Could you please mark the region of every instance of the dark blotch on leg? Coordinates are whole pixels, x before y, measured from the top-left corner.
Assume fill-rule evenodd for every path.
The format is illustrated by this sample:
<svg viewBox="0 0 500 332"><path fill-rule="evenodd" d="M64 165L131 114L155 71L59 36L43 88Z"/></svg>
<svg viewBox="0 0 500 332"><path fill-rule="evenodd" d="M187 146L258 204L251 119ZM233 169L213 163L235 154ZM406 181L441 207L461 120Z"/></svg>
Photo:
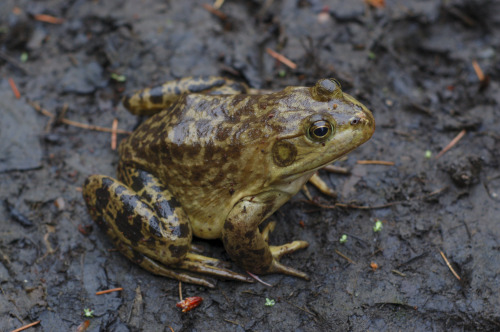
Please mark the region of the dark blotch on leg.
<svg viewBox="0 0 500 332"><path fill-rule="evenodd" d="M189 250L189 246L188 245L184 245L178 246L173 244L168 247L169 252L171 253L172 257L179 258L183 257L188 251Z"/></svg>
<svg viewBox="0 0 500 332"><path fill-rule="evenodd" d="M156 87L155 87L150 90L150 94L149 101L153 104L163 104L163 94L162 87L160 86Z"/></svg>
<svg viewBox="0 0 500 332"><path fill-rule="evenodd" d="M189 224L186 222L187 223L182 223L175 227L171 227L171 229L172 235L176 236L179 238L184 238L188 237L191 231L190 230Z"/></svg>

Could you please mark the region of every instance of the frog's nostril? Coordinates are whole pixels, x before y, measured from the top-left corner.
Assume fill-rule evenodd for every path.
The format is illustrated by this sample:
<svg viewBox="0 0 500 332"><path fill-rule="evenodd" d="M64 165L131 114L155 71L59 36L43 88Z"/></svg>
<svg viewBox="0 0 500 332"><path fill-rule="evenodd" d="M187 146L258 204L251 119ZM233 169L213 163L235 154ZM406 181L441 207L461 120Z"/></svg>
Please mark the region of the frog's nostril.
<svg viewBox="0 0 500 332"><path fill-rule="evenodd" d="M353 125L357 125L361 120L360 118L356 117L354 119L353 117L350 121L350 124Z"/></svg>

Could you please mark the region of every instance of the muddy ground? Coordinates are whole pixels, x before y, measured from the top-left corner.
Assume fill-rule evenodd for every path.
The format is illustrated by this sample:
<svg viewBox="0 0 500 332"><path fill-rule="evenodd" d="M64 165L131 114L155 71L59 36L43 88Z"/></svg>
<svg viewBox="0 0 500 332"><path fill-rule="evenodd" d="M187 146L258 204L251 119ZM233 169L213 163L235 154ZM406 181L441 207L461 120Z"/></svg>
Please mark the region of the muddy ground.
<svg viewBox="0 0 500 332"><path fill-rule="evenodd" d="M41 322L29 331L73 331L88 319L88 331L263 331L392 330L449 331L500 330L500 2L496 0L387 0L385 8L373 9L360 0L300 1L227 1L220 9L228 17L221 19L204 9L202 1L122 1L2 0L0 14L0 331L9 331L36 320ZM138 121L118 103L123 92L190 75L226 75L243 81L255 88L278 89L291 85L312 85L318 78L336 77L345 89L372 109L378 126L372 139L337 165L350 169L350 175L320 173L340 194L337 202L372 208L332 208L336 201L310 188L314 204L301 192L271 217L279 223L270 241L278 245L299 238L310 242L310 247L282 260L310 274L310 282L282 275L261 276L270 286L218 280L215 290L182 284L183 296L203 296L203 305L185 314L175 307L179 297L177 281L152 275L124 259L90 220L79 192L85 177L93 173L114 175L118 156L111 148L111 135L64 124L62 118L109 128L116 117L119 129L132 130ZM198 241L209 255L227 259L220 241ZM297 69L287 68L266 53L267 47L281 53L297 64ZM438 160L436 155L465 129L465 136ZM358 160L394 161L394 166L357 164ZM32 102L57 115L53 120L33 109ZM122 286L124 291L97 296L96 291ZM474 59L486 76L481 82L473 68ZM15 98L9 78L19 87L20 99ZM460 280L453 275L440 253L447 257ZM375 220L384 221L382 230L374 233ZM48 23L40 13L63 19ZM84 308L93 310L93 318L83 317ZM275 300L274 306L265 306L266 298ZM338 241L346 233L347 243Z"/></svg>

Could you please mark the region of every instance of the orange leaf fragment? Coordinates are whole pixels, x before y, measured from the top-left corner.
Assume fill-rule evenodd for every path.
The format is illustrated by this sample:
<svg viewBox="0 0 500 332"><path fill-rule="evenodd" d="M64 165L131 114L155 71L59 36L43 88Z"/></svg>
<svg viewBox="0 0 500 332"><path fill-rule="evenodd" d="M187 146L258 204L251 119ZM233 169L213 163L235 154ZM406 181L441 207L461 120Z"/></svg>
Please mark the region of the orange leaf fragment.
<svg viewBox="0 0 500 332"><path fill-rule="evenodd" d="M14 94L16 99L19 99L21 96L16 84L15 83L13 79L9 77L8 80L9 83Z"/></svg>
<svg viewBox="0 0 500 332"><path fill-rule="evenodd" d="M366 3L376 8L384 8L385 6L385 0L365 0Z"/></svg>
<svg viewBox="0 0 500 332"><path fill-rule="evenodd" d="M111 142L111 148L112 150L116 150L117 146L117 137L118 119L116 118L115 117L112 123L112 127Z"/></svg>
<svg viewBox="0 0 500 332"><path fill-rule="evenodd" d="M34 16L35 20L39 20L37 21L53 24L62 24L64 21L64 19L45 14L35 14Z"/></svg>
<svg viewBox="0 0 500 332"><path fill-rule="evenodd" d="M183 300L178 302L175 306L182 309L182 312L186 312L191 310L197 307L202 303L203 299L202 297L195 296L193 297L188 297Z"/></svg>
<svg viewBox="0 0 500 332"><path fill-rule="evenodd" d="M119 288L115 288L101 291L96 292L95 295L101 295L110 293L112 292L121 291L124 289L121 287L117 287Z"/></svg>
<svg viewBox="0 0 500 332"><path fill-rule="evenodd" d="M276 52L273 50L269 48L267 48L266 51L268 54L280 62L292 69L296 69L297 67L297 65L292 61L287 58L281 54Z"/></svg>

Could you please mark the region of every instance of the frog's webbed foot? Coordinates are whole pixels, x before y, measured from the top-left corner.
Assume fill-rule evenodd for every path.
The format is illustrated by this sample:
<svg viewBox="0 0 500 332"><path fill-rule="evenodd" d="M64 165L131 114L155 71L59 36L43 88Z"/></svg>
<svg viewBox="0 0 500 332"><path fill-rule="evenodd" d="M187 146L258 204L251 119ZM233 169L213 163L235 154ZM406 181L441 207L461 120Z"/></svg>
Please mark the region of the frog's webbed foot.
<svg viewBox="0 0 500 332"><path fill-rule="evenodd" d="M120 243L116 243L118 250L125 256L130 259L144 269L154 274L175 279L187 283L195 284L210 288L215 288L215 286L211 281L207 280L193 273L199 273L226 279L242 281L251 283L255 281L247 276L233 271L226 268L219 267L225 263L217 259L199 255L192 253L187 253L184 260L172 267L168 267L140 253L128 246Z"/></svg>
<svg viewBox="0 0 500 332"><path fill-rule="evenodd" d="M278 246L270 246L271 253L274 258L269 272L275 273L279 273L286 274L305 279L309 281L309 276L305 273L299 270L283 265L279 261L283 255L294 252L298 250L303 249L308 247L308 242L298 240L300 241L293 241L293 242Z"/></svg>
<svg viewBox="0 0 500 332"><path fill-rule="evenodd" d="M334 198L337 198L337 193L316 173L308 180L312 184L319 190L324 194L330 196Z"/></svg>
<svg viewBox="0 0 500 332"><path fill-rule="evenodd" d="M222 266L226 265L226 263L217 259L212 258L192 253L187 253L183 261L176 265L176 267L193 272L210 275L222 278L247 282L253 282L254 280L246 275L240 274Z"/></svg>
<svg viewBox="0 0 500 332"><path fill-rule="evenodd" d="M295 252L296 251L308 247L308 242L304 241L293 241L293 242L286 244L278 246L269 246L273 259L274 257L271 269L274 273L280 273L287 274L302 278L309 280L308 275L296 269L284 265L278 262L283 255ZM267 224L261 232L263 239L268 242L269 235L275 228L276 224L275 220Z"/></svg>
<svg viewBox="0 0 500 332"><path fill-rule="evenodd" d="M253 197L250 199L242 200L234 206L227 218L223 228L222 239L227 252L231 258L246 270L256 274L268 274L277 273L286 274L309 280L308 274L286 266L278 262L283 255L308 247L307 241L294 241L290 243L279 246L268 246L269 234L275 229L276 222L270 222L260 231L258 226L261 221L269 216L273 211L273 206L269 206L269 201L265 197Z"/></svg>
<svg viewBox="0 0 500 332"><path fill-rule="evenodd" d="M214 288L215 286L213 283L200 277L191 275L169 268L154 260L134 250L130 247L119 243L115 243L118 250L125 256L144 269L154 274L178 280L182 282L194 284L210 288Z"/></svg>

